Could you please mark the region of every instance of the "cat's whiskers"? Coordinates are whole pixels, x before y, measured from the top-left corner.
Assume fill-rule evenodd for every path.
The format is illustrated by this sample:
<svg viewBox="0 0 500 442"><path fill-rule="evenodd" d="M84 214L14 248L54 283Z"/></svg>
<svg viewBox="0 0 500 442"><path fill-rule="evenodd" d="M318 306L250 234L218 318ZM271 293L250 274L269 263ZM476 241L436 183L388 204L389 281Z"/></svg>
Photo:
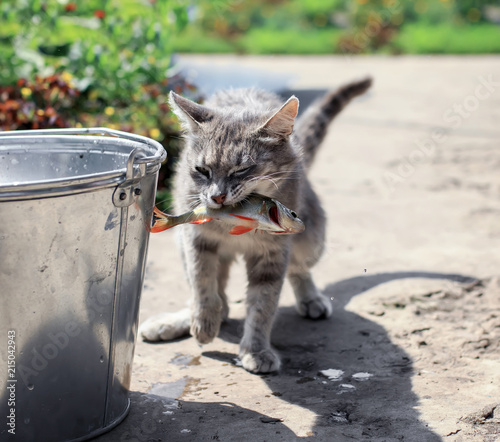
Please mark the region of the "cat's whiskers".
<svg viewBox="0 0 500 442"><path fill-rule="evenodd" d="M244 197L241 201L240 201L237 203L235 204L240 204L238 205L243 206L244 203L248 201L249 201L249 196Z"/></svg>
<svg viewBox="0 0 500 442"><path fill-rule="evenodd" d="M246 182L248 183L258 181L268 181L272 183L276 188L277 189L279 189L278 182L280 181L294 179L294 178L289 176L290 172L286 171L278 171L280 172L276 172L265 175L257 176L251 178ZM277 176L279 175L283 175L284 174L289 174L286 176Z"/></svg>
<svg viewBox="0 0 500 442"><path fill-rule="evenodd" d="M201 200L199 196L197 195L189 195L186 197L187 205L189 210L194 210L201 205Z"/></svg>
<svg viewBox="0 0 500 442"><path fill-rule="evenodd" d="M166 198L158 201L155 201L155 205L158 206L160 206L165 202L170 200L170 198ZM172 206L170 204L167 209L167 210L171 209Z"/></svg>
<svg viewBox="0 0 500 442"><path fill-rule="evenodd" d="M294 174L295 175L299 175L296 171L292 170L285 170L281 171L278 171L270 173L264 175L254 176L250 178L250 180L254 180L262 178L268 178L272 177L275 179L292 179ZM286 175L286 177L280 177L280 175Z"/></svg>
<svg viewBox="0 0 500 442"><path fill-rule="evenodd" d="M286 170L284 171L278 171L268 174L270 176L277 177L280 179L295 179L296 176L299 176L298 172L294 170ZM286 175L286 177L279 177L279 175Z"/></svg>
<svg viewBox="0 0 500 442"><path fill-rule="evenodd" d="M275 180L274 180L271 178L267 176L263 176L262 179L262 181L268 181L272 183L276 188L277 189L279 189L279 187Z"/></svg>

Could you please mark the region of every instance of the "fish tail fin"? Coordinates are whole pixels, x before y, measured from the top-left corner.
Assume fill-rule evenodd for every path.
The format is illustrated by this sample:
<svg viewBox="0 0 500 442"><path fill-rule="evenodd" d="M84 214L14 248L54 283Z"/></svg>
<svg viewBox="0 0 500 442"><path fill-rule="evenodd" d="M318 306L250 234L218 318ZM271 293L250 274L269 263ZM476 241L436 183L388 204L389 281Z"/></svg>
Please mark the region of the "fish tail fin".
<svg viewBox="0 0 500 442"><path fill-rule="evenodd" d="M343 86L336 90L330 91L309 106L303 115L298 120L294 132L301 147L303 152L304 164L308 167L311 165L319 146L325 137L327 132L329 123L337 116L352 99L366 92L372 84L372 79L369 77L363 80L353 82Z"/></svg>
<svg viewBox="0 0 500 442"><path fill-rule="evenodd" d="M154 209L154 223L150 229L150 233L157 233L168 229L176 225L176 224L172 222L170 217L166 214L161 211L156 207Z"/></svg>

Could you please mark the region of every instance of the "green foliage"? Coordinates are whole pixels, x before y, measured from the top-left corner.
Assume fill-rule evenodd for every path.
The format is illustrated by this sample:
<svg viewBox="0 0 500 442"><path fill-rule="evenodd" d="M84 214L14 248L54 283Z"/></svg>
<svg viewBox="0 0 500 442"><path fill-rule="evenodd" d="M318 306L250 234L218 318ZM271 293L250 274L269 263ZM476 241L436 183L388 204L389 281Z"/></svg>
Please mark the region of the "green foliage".
<svg viewBox="0 0 500 442"><path fill-rule="evenodd" d="M5 130L28 129L61 128L68 127L70 119L75 117L74 113L80 99L80 92L70 84L70 79L66 76L55 75L45 78L37 77L33 83L21 78L15 86L0 86L0 128Z"/></svg>
<svg viewBox="0 0 500 442"><path fill-rule="evenodd" d="M297 8L297 12L303 14L307 16L314 22L315 17L319 15L323 15L344 10L347 5L347 0L309 0L307 1L295 2L291 2L290 5Z"/></svg>
<svg viewBox="0 0 500 442"><path fill-rule="evenodd" d="M91 86L104 101L114 100L129 101L131 92L136 91L141 84L156 83L164 79L170 64L170 40L173 33L183 28L187 23L187 13L180 0L167 2L163 1L113 0L105 2L91 0L84 2L68 2L32 0L13 0L0 2L0 13L6 26L2 26L0 32L0 43L3 54L11 56L10 63L0 66L0 78L3 83L14 83L19 78L33 78L34 74L49 75L64 71L70 73L78 82L78 87L83 90Z"/></svg>
<svg viewBox="0 0 500 442"><path fill-rule="evenodd" d="M171 42L177 52L184 53L189 53L193 52L200 53L225 53L240 52L235 42L221 37L213 32L207 31L195 26L191 26L183 31L182 35L174 35Z"/></svg>
<svg viewBox="0 0 500 442"><path fill-rule="evenodd" d="M272 29L257 29L247 32L239 41L239 47L243 49L245 53L262 54L310 54L313 47L316 54L330 54L335 51L341 32L341 31L333 29L313 29L300 32L293 29L276 30Z"/></svg>
<svg viewBox="0 0 500 442"><path fill-rule="evenodd" d="M393 44L403 53L427 54L441 54L500 53L500 27L494 25L486 24L480 26L476 25L465 25L460 27L456 27L450 24L432 25L415 23L404 27Z"/></svg>
<svg viewBox="0 0 500 442"><path fill-rule="evenodd" d="M180 145L176 120L171 113L167 103L169 90L174 90L196 98L196 90L179 76L170 74L171 38L188 24L188 0L90 0L78 2L74 0L1 0L0 5L0 58L0 130L11 130L25 128L104 126L149 136L162 142L169 154L169 162L162 169L160 186L167 185L176 155Z"/></svg>
<svg viewBox="0 0 500 442"><path fill-rule="evenodd" d="M454 6L458 14L464 21L473 23L485 21L485 17L484 12L485 7L496 4L498 7L498 0L462 0L454 2Z"/></svg>
<svg viewBox="0 0 500 442"><path fill-rule="evenodd" d="M161 188L157 190L156 199L156 206L162 211L167 213L172 212L173 204L173 196L169 188Z"/></svg>
<svg viewBox="0 0 500 442"><path fill-rule="evenodd" d="M173 43L175 49L184 52L234 52L256 54L279 53L294 53L299 54L400 52L425 53L428 48L435 53L438 49L430 36L418 35L418 45L407 43L405 35L415 33L416 27L436 28L435 33L440 43L446 40L440 33L444 29L448 29L450 40L455 38L460 44L441 46L441 52L466 53L482 53L496 51L496 42L482 42L478 35L490 36L494 25L486 22L485 7L498 5L498 0L255 0L251 2L240 0L216 0L199 5L195 22L196 32L191 28L177 36ZM467 25L486 26L484 31L469 30L465 31L473 40L468 41L460 36Z"/></svg>

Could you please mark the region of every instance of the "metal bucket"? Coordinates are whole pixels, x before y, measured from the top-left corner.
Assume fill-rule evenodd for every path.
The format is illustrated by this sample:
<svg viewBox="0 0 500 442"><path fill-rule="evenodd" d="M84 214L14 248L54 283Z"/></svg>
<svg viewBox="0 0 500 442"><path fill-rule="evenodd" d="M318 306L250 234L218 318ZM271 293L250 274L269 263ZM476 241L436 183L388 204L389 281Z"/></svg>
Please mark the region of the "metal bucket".
<svg viewBox="0 0 500 442"><path fill-rule="evenodd" d="M131 134L99 128L76 130L45 130L0 133L0 417L0 440L33 441L60 441L89 439L114 427L124 419L130 406L128 394L137 328L140 294L142 288L152 211L159 167L166 156L163 146L152 140Z"/></svg>

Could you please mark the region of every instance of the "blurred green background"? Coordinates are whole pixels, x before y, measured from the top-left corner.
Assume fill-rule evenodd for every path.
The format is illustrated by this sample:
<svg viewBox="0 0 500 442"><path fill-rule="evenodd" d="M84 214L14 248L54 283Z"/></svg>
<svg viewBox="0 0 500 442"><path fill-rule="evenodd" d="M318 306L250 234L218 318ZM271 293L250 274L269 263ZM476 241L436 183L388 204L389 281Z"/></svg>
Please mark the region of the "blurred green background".
<svg viewBox="0 0 500 442"><path fill-rule="evenodd" d="M174 48L181 52L235 52L247 54L313 54L358 53L420 54L434 53L447 54L492 53L500 52L500 9L498 0L256 0L252 1L234 0L216 0L212 2L201 3L192 13L194 25L174 36Z"/></svg>
<svg viewBox="0 0 500 442"><path fill-rule="evenodd" d="M168 150L170 159L162 169L159 184L160 198L167 199L169 181L180 145L178 124L171 113L167 101L169 91L174 90L197 100L201 99L194 85L188 83L172 64L172 53L306 54L490 54L500 53L500 0L494 0L231 0L106 0L0 0L0 130L62 127L105 126L149 136L161 142Z"/></svg>

